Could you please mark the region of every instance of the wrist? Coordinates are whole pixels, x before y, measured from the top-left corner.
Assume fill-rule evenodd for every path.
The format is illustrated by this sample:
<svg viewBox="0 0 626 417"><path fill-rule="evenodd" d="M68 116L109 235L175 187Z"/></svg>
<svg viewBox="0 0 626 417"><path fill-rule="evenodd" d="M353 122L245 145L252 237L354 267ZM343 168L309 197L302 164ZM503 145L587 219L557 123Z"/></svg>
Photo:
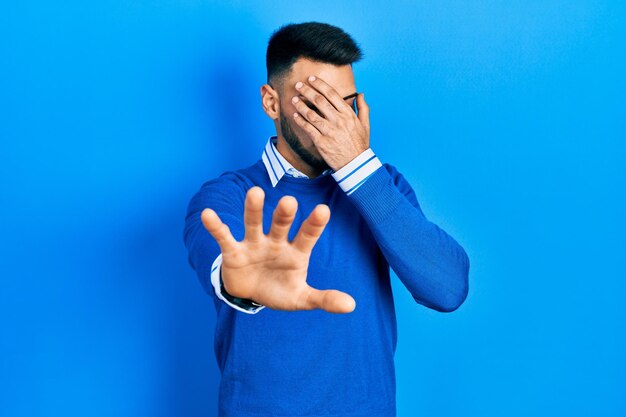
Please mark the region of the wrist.
<svg viewBox="0 0 626 417"><path fill-rule="evenodd" d="M220 275L219 273L220 281L220 287L222 295L230 302L245 308L255 307L262 306L262 305L249 298L244 298L236 297L228 293L224 285L222 274L222 268L220 268Z"/></svg>
<svg viewBox="0 0 626 417"><path fill-rule="evenodd" d="M368 148L345 165L340 169L331 174L341 188L343 190L349 195L353 192L375 171L383 165L371 148Z"/></svg>

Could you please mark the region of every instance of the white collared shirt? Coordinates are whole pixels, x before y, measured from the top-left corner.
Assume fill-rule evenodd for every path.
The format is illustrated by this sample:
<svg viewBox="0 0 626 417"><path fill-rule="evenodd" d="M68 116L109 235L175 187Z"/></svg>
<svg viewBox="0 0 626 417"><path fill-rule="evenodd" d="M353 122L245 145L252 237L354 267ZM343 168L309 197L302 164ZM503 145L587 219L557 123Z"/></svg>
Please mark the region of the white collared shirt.
<svg viewBox="0 0 626 417"><path fill-rule="evenodd" d="M329 168L320 175L332 175L342 190L348 195L352 193L375 171L383 165L370 147L336 172ZM295 168L276 148L277 136L273 135L268 138L261 157L273 187L277 185L284 175L296 177L310 178ZM218 298L237 310L250 314L254 314L263 309L264 305L249 302L228 295L228 300L224 295L222 291L221 272L222 254L220 253L213 263L211 270L211 281Z"/></svg>
<svg viewBox="0 0 626 417"><path fill-rule="evenodd" d="M342 188L348 195L355 191L369 175L382 165L370 147L364 151L343 167L336 172L330 168L324 171L321 176L331 174ZM271 136L267 141L262 154L262 159L273 187L275 187L280 180L285 174L296 177L309 177L292 166L276 148L277 136Z"/></svg>

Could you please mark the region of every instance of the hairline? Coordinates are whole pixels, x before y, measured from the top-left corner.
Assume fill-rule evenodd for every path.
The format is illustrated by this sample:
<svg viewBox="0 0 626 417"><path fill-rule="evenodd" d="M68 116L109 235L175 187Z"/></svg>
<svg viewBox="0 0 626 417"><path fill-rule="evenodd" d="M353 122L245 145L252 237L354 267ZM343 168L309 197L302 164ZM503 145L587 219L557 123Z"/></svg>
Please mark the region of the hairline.
<svg viewBox="0 0 626 417"><path fill-rule="evenodd" d="M301 59L305 59L317 63L326 64L334 66L344 66L342 65L336 65L330 62L326 62L321 60L314 59L305 55L298 55L294 60L288 68L278 73L273 75L274 80L272 81L270 77L268 77L267 83L273 88L281 93L284 91L285 83L285 79L291 74L293 70L293 66ZM352 62L347 64L352 68ZM274 85L270 84L271 81Z"/></svg>

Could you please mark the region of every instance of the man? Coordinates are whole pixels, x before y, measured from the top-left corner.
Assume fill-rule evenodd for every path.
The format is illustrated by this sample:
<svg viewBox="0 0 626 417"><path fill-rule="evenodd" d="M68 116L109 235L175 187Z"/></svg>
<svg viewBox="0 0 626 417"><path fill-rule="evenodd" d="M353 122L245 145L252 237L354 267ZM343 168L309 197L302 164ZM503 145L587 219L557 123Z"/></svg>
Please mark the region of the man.
<svg viewBox="0 0 626 417"><path fill-rule="evenodd" d="M396 412L394 355L397 341L396 320L389 271L391 266L418 304L443 312L455 311L465 300L468 292L469 259L463 248L447 233L425 218L411 186L392 164L380 162L370 146L369 108L362 93L356 94L352 64L363 57L353 39L341 29L321 22L285 25L271 35L267 51L268 83L261 87L262 108L274 122L277 134L269 138L258 161L246 168L226 172L202 185L189 204L183 235L190 261L206 291L213 296L217 314L214 349L222 376L219 393L219 416L394 416Z"/></svg>

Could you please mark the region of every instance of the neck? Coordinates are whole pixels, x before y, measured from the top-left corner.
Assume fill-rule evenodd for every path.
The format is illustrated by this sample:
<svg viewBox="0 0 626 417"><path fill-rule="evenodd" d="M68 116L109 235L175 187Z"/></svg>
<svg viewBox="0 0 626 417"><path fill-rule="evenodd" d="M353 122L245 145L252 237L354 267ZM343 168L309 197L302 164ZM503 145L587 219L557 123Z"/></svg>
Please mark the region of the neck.
<svg viewBox="0 0 626 417"><path fill-rule="evenodd" d="M291 165L299 171L306 175L310 178L315 178L319 176L324 171L321 169L317 169L311 166L305 162L296 154L292 150L284 139L280 134L276 134L278 139L276 145L278 151Z"/></svg>

